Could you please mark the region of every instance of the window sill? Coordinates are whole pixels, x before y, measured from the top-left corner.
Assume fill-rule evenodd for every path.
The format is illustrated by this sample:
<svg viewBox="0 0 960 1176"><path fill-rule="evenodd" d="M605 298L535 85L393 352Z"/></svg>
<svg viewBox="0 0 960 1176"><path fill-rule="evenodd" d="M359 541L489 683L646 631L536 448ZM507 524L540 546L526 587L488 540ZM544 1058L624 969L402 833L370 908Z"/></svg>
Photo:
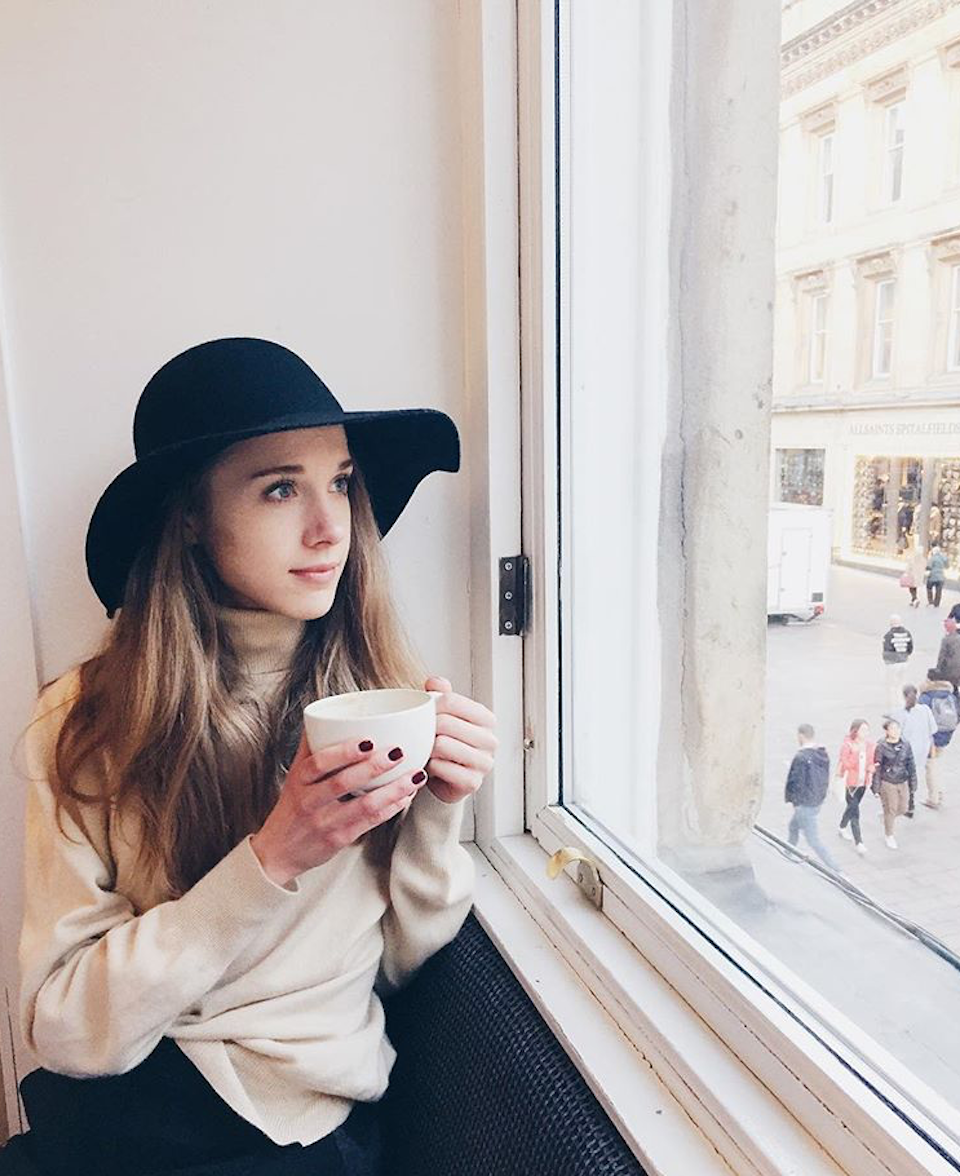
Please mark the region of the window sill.
<svg viewBox="0 0 960 1176"><path fill-rule="evenodd" d="M705 967L698 948L677 940L678 921L666 916L655 900L638 912L630 942L606 915L594 908L567 874L549 882L545 869L547 854L532 836L525 833L470 847L478 866L477 916L633 1150L650 1172L725 1171L724 1166L678 1166L681 1147L707 1144L737 1174L832 1176L844 1172L858 1176L903 1176L956 1171L903 1122L891 1103L869 1107L861 1081L842 1066L813 1058L806 1032L788 1017L769 1015L738 990L735 971ZM619 907L614 872L598 847L587 843L604 872L604 906ZM652 1127L650 1108L665 1093L669 1099ZM699 1013L688 1002L691 977ZM637 934L650 948L636 949Z"/></svg>
<svg viewBox="0 0 960 1176"><path fill-rule="evenodd" d="M735 1172L740 1176L785 1176L803 1171L804 1176L836 1176L843 1171L678 994L586 898L566 874L549 883L543 867L547 857L529 834L501 839L492 850L498 860L496 866L475 846L469 846L477 867L476 915L624 1138L651 1176L695 1171L698 1176ZM578 936L630 994L635 1007L627 1012L603 978L562 934L564 923L574 924ZM500 875L505 869L514 875L510 887ZM623 1017L630 1017L632 1033L623 1030ZM612 1001L619 1005L616 1017L609 1012ZM545 902L555 910L546 914Z"/></svg>

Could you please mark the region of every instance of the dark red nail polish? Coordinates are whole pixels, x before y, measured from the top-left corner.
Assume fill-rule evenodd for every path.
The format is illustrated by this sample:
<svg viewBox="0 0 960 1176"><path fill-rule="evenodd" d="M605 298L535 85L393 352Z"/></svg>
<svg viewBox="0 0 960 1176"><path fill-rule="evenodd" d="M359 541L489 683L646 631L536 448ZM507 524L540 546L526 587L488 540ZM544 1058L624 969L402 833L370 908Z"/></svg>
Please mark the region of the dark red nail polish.
<svg viewBox="0 0 960 1176"><path fill-rule="evenodd" d="M419 771L413 775L412 780L413 785L418 785L426 780L426 773L422 771Z"/></svg>
<svg viewBox="0 0 960 1176"><path fill-rule="evenodd" d="M362 752L368 752L372 750L374 745L370 740L365 740L359 744L359 750Z"/></svg>
<svg viewBox="0 0 960 1176"><path fill-rule="evenodd" d="M402 748L396 747L388 752L388 758L392 761L399 761L403 756Z"/></svg>

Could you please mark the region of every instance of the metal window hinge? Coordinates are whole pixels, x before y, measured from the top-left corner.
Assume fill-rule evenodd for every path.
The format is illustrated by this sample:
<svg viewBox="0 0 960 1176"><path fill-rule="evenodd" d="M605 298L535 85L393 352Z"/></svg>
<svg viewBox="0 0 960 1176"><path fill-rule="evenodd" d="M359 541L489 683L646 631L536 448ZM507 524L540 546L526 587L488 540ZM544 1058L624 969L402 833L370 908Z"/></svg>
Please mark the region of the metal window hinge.
<svg viewBox="0 0 960 1176"><path fill-rule="evenodd" d="M528 584L529 562L528 557L520 555L499 558L499 635L522 636L526 630L528 615Z"/></svg>
<svg viewBox="0 0 960 1176"><path fill-rule="evenodd" d="M572 862L578 862L576 882L589 899L598 909L602 908L602 884L596 863L592 858L572 847L563 847L551 856L547 865L548 876L553 880Z"/></svg>

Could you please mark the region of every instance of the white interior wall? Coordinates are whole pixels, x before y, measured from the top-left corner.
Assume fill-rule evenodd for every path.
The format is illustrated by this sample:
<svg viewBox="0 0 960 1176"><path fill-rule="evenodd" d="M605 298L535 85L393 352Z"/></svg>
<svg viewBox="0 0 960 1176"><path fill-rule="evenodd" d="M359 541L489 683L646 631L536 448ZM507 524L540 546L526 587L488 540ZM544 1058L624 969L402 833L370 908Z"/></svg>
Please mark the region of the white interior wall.
<svg viewBox="0 0 960 1176"><path fill-rule="evenodd" d="M162 362L193 342L228 334L262 334L292 347L318 370L347 408L428 405L464 421L462 254L456 0L351 0L204 0L147 0L78 6L66 0L7 0L0 12L0 274L9 422L17 457L20 514L7 484L2 536L23 531L30 601L21 565L7 563L0 604L5 627L33 658L24 616L33 611L39 679L51 679L92 649L107 622L85 578L83 540L89 514L102 488L131 458L132 411L143 384ZM387 541L402 610L430 668L469 689L467 475L429 478ZM3 898L4 967L9 976L12 928L18 923L19 826L11 815L23 794L3 751L0 757L4 800L0 887ZM36 685L22 663L17 671L21 703ZM3 737L23 718L14 704Z"/></svg>

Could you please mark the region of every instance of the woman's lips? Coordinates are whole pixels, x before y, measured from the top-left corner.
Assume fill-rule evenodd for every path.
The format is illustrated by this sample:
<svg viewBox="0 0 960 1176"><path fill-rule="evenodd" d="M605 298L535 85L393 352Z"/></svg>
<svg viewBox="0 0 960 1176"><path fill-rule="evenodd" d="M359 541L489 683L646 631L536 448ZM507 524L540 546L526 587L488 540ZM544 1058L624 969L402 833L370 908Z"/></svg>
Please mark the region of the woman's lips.
<svg viewBox="0 0 960 1176"><path fill-rule="evenodd" d="M328 583L336 577L337 565L318 565L313 567L298 569L291 569L291 573L306 583L321 585Z"/></svg>

